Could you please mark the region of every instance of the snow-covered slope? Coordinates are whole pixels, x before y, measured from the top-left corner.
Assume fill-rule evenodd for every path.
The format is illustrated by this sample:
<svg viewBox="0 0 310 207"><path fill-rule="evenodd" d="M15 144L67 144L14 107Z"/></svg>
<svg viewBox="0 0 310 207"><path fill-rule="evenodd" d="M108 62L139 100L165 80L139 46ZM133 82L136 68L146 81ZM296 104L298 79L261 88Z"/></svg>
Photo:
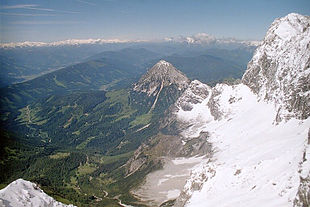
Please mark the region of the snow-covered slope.
<svg viewBox="0 0 310 207"><path fill-rule="evenodd" d="M292 206L296 196L300 182L300 164L307 146L307 141L308 131L310 124L310 119L304 120L291 119L287 122L282 122L274 126L274 120L276 113L272 104L257 100L257 96L251 92L247 86L242 84L236 86L218 85L217 88L221 93L215 97L219 104L219 110L225 114L225 118L215 121L209 110L203 109L206 115L205 119L211 120L199 128L191 127L195 129L195 132L189 128L185 133L194 137L202 131L209 133L208 141L212 143L214 153L212 159L203 163L195 169L190 180L188 181L184 191L188 194L193 194L187 205L194 206ZM202 189L193 193L192 189L193 184L197 185L197 182L204 183ZM205 107L201 105L193 108L195 109ZM185 117L180 114L183 121ZM198 122L193 125L200 125ZM309 168L308 170L305 174L309 173Z"/></svg>
<svg viewBox="0 0 310 207"><path fill-rule="evenodd" d="M19 180L14 181L5 188L1 190L0 191L0 206L9 207L62 207L69 206L73 207L73 205L66 205L59 202L55 200L51 197L46 194L35 184L31 182L21 179L17 179Z"/></svg>
<svg viewBox="0 0 310 207"><path fill-rule="evenodd" d="M192 171L191 177L187 182L181 195L176 201L175 206L191 206L195 207L220 206L227 207L236 206L240 207L257 206L271 207L308 206L310 201L310 158L310 119L309 115L310 91L309 62L310 52L309 17L296 14L289 14L288 16L276 20L271 26L263 42L257 50L249 65L240 85L231 85L219 84L199 97L194 98L200 102L191 102L185 101L186 108L182 107L182 99L177 101L175 114L178 120L191 126L184 129L181 134L189 140L198 136L202 133L208 133L207 141L212 144L213 150L211 158L204 161Z"/></svg>
<svg viewBox="0 0 310 207"><path fill-rule="evenodd" d="M310 116L310 56L310 17L293 13L281 18L277 19L273 22L266 35L261 45L257 49L251 61L249 62L247 70L243 77L243 83L249 86L254 93L258 94L260 98L274 102L278 111L277 120L288 119L291 117L306 118Z"/></svg>

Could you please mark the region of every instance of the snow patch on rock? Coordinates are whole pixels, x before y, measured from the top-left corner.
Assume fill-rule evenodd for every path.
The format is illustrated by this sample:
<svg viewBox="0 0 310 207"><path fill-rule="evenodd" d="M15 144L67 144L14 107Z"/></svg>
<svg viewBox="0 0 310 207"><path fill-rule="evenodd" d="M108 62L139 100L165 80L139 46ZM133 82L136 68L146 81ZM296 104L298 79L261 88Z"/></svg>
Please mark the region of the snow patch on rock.
<svg viewBox="0 0 310 207"><path fill-rule="evenodd" d="M61 207L73 207L73 205L66 205L53 199L53 198L44 193L37 185L31 182L21 179L17 179L19 180L14 181L5 188L1 190L0 191L0 206L11 207L20 207L24 206L29 207L34 206L38 206Z"/></svg>

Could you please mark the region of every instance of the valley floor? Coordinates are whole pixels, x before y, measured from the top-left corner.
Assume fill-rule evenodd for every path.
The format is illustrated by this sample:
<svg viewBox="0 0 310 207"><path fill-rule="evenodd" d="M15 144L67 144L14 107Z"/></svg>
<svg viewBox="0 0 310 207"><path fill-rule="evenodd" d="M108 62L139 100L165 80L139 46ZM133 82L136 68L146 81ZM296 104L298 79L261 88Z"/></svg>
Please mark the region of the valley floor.
<svg viewBox="0 0 310 207"><path fill-rule="evenodd" d="M177 198L180 194L185 184L187 179L190 177L190 173L193 168L204 160L203 155L202 157L180 158L171 159L169 158L163 158L165 162L163 169L150 173L146 178L145 183L135 190L131 192L144 203L146 203L150 206L158 206L163 203L169 200L173 200Z"/></svg>

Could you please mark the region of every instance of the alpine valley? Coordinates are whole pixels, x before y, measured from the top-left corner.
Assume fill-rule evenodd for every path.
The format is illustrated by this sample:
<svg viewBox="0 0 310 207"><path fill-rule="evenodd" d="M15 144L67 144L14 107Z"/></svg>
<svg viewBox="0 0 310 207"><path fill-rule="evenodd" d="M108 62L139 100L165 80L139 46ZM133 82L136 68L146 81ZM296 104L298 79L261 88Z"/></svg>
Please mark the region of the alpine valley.
<svg viewBox="0 0 310 207"><path fill-rule="evenodd" d="M34 57L46 47L51 51L60 51L59 45L20 45L16 48L11 45L2 46L4 56L0 60L2 65L9 69L15 68L16 74L6 71L4 76L12 78L1 82L1 111L0 184L0 206L161 206L201 206L232 207L261 206L306 207L310 205L310 17L292 13L273 21L264 39L257 47L241 42L230 43L202 34L188 38L170 39L165 47L160 43L118 43L103 49L99 44L83 45L69 58L61 53L48 53L52 60L59 58L59 63L49 62L50 67L62 67L54 71L42 68L40 60L26 67L25 62L7 59L13 53L26 53L26 48L34 48L30 54ZM26 81L25 75L39 76ZM60 46L73 50L75 45ZM26 74L28 67L34 69Z"/></svg>

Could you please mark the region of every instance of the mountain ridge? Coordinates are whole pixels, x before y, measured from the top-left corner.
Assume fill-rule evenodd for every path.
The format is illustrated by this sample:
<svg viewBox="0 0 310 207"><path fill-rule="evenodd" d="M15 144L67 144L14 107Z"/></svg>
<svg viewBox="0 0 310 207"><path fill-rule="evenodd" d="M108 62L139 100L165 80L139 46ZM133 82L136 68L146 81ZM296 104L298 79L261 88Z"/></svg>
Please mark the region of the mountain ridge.
<svg viewBox="0 0 310 207"><path fill-rule="evenodd" d="M248 63L248 68L243 76L242 81L245 85L249 86L261 99L269 100L274 102L278 111L277 120L288 119L291 117L297 117L304 119L310 116L310 100L309 91L310 87L309 83L310 75L310 50L309 46L310 38L310 17L292 13L282 18L276 19L269 28L263 42L256 50L252 60Z"/></svg>
<svg viewBox="0 0 310 207"><path fill-rule="evenodd" d="M195 122L191 128L185 128L182 133L192 138L203 132L210 134L208 140L216 151L212 158L203 162L192 171L192 176L187 182L181 195L176 201L175 206L203 206L207 205L234 206L254 206L258 205L271 206L306 206L309 202L309 187L310 166L307 160L310 154L309 147L309 117L308 113L309 107L309 66L308 62L310 53L309 47L310 41L308 33L310 26L309 17L293 13L282 18L276 19L269 29L264 40L257 49L243 77L241 84L234 85L218 84L213 88L207 106L201 106L197 104L192 104L192 110L197 110L198 114L182 110L177 113L177 119L191 123L192 118L198 120L200 116L205 118ZM288 22L293 28L297 28L296 32L288 32L292 28L286 27Z"/></svg>
<svg viewBox="0 0 310 207"><path fill-rule="evenodd" d="M68 45L84 45L91 44L89 45L99 44L97 45L104 44L116 44L129 43L152 42L161 42L159 41L168 42L178 42L190 44L207 44L211 43L224 44L238 44L246 46L258 46L261 41L253 40L238 40L234 38L217 38L211 35L204 33L198 33L198 34L186 37L182 36L174 37L169 37L159 40L137 40L115 39L104 39L100 38L96 39L70 39L58 41L50 42L49 43L45 42L34 42L28 41L22 42L0 43L0 48L8 49L9 48L35 47L58 47Z"/></svg>

